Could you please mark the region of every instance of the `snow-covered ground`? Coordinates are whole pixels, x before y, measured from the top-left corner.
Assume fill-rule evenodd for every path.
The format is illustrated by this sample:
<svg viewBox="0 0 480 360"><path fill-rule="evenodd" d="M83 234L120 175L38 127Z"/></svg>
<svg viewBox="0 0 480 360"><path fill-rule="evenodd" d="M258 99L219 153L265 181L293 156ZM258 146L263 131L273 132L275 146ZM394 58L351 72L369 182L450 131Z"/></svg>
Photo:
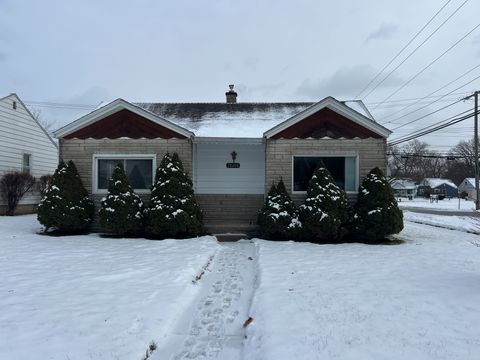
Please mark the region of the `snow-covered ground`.
<svg viewBox="0 0 480 360"><path fill-rule="evenodd" d="M248 359L277 360L306 359L408 359L425 360L451 359L474 360L480 352L480 236L467 233L476 220L470 218L406 213L405 229L397 238L404 240L405 244L377 246L358 244L323 245L259 240L220 244L212 237L184 240L105 239L97 236L49 237L35 234L39 227L33 216L0 217L0 359L141 359L150 342L155 341L158 347L150 359ZM245 329L242 324L250 315L254 319ZM442 229L440 225L464 231Z"/></svg>
<svg viewBox="0 0 480 360"><path fill-rule="evenodd" d="M246 358L263 360L312 359L399 359L436 359L478 359L480 355L480 249L476 235L406 222L405 230L397 237L407 242L401 245L372 246L360 244L322 245L288 242L282 243L260 240L255 241L259 248L258 271L259 280L252 304L251 315L255 320L247 331Z"/></svg>
<svg viewBox="0 0 480 360"><path fill-rule="evenodd" d="M438 202L432 202L428 199L421 197L417 197L410 200L401 197L401 201L398 202L400 208L422 208L436 210L463 211L475 211L475 205L474 201L470 200L461 199L455 198L450 199L438 200Z"/></svg>
<svg viewBox="0 0 480 360"><path fill-rule="evenodd" d="M96 236L49 237L35 234L40 228L33 215L14 217L0 217L0 359L59 359L63 360L106 359L141 359L152 339L160 346L165 336L194 299L200 288L191 282L220 247L213 237L185 240L152 241L140 239L107 239Z"/></svg>
<svg viewBox="0 0 480 360"><path fill-rule="evenodd" d="M472 233L480 236L480 218L476 217L460 216L445 216L433 214L427 214L408 211L403 211L405 221L421 224L429 225L441 228L453 230L457 230Z"/></svg>

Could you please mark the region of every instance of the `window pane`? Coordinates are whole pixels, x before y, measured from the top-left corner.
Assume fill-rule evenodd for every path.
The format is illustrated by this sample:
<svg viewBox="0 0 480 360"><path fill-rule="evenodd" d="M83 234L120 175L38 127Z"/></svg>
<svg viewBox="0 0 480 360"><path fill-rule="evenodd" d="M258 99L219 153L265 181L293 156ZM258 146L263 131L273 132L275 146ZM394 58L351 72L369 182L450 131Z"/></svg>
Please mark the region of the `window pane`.
<svg viewBox="0 0 480 360"><path fill-rule="evenodd" d="M108 184L111 177L113 173L113 171L116 165L123 162L123 160L119 159L98 159L98 179L97 188L100 189L108 189Z"/></svg>
<svg viewBox="0 0 480 360"><path fill-rule="evenodd" d="M306 191L310 180L314 171L321 160L324 163L325 167L329 170L337 185L341 188L349 191L352 187L354 192L356 171L355 166L355 158L335 157L294 157L294 191ZM353 166L352 164L352 160L346 160L348 159L353 159Z"/></svg>
<svg viewBox="0 0 480 360"><path fill-rule="evenodd" d="M150 189L152 182L152 159L126 159L126 171L127 177L131 185L135 189Z"/></svg>
<svg viewBox="0 0 480 360"><path fill-rule="evenodd" d="M345 191L357 191L356 186L356 158L354 157L346 157L345 160Z"/></svg>

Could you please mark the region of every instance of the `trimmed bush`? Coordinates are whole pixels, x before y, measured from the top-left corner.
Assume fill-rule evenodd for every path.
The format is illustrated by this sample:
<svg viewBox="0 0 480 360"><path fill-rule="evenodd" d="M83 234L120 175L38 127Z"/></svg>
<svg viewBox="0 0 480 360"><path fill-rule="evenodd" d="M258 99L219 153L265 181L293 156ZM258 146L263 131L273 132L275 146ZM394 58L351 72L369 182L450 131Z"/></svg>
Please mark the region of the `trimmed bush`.
<svg viewBox="0 0 480 360"><path fill-rule="evenodd" d="M108 195L102 200L99 212L100 224L103 229L118 235L134 235L142 232L144 224L143 207L143 203L139 196L134 191L129 183L122 164L118 164L113 171L112 177L109 182L108 191Z"/></svg>
<svg viewBox="0 0 480 360"><path fill-rule="evenodd" d="M289 195L282 180L277 185L273 184L266 198L263 206L258 216L257 222L260 227L263 236L269 238L277 240L284 239L297 239L300 235L302 225L298 218L298 212L296 207Z"/></svg>
<svg viewBox="0 0 480 360"><path fill-rule="evenodd" d="M323 242L328 242L340 240L347 232L346 227L348 219L348 203L345 191L339 188L328 170L321 163L314 173L309 183L307 190L307 197L304 204L300 208L300 220L302 224L304 237L311 240Z"/></svg>
<svg viewBox="0 0 480 360"><path fill-rule="evenodd" d="M27 173L23 172L10 172L5 174L4 174L0 180L0 192L2 197L6 202L7 207L6 211L6 215L13 216L17 207L19 202L23 197L32 187L35 183L35 178L31 175Z"/></svg>
<svg viewBox="0 0 480 360"><path fill-rule="evenodd" d="M70 161L66 164L62 161L57 168L38 207L38 221L45 227L45 231L52 229L65 233L75 233L87 231L93 220L94 208L93 202L89 199L87 191L84 187L74 163Z"/></svg>
<svg viewBox="0 0 480 360"><path fill-rule="evenodd" d="M151 196L149 204L145 214L146 231L151 237L165 238L170 237L177 238L193 236L199 235L202 231L203 227L203 216L194 196L192 181L184 171L181 161L176 153L171 156L167 153L164 157L156 172L155 181L151 192Z"/></svg>
<svg viewBox="0 0 480 360"><path fill-rule="evenodd" d="M403 213L399 208L392 189L382 171L376 167L365 177L360 187L353 221L354 227L352 235L363 240L372 241L383 240L387 235L398 233L403 229Z"/></svg>

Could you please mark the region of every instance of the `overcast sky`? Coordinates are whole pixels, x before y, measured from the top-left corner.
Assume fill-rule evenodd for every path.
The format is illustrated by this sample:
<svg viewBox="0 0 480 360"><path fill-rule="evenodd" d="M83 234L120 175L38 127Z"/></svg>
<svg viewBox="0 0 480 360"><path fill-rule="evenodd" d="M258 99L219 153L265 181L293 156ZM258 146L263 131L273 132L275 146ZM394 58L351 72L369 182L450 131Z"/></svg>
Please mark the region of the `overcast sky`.
<svg viewBox="0 0 480 360"><path fill-rule="evenodd" d="M0 0L0 95L15 92L26 102L52 102L93 105L119 97L131 101L174 102L224 102L228 84L233 83L239 95L238 100L246 102L317 101L330 95L340 100L352 99L447 1L433 0L291 1L233 1L225 0L199 1L47 1ZM429 40L380 86L364 100L380 123L385 123L385 117L411 102L397 102L402 99L423 97L449 82L480 63L480 27L473 32L433 65L393 96L373 111L376 102L382 101L476 26L480 21L480 1L470 0ZM442 149L472 135L472 119L424 139ZM387 70L386 74L400 62L466 0L452 0L427 28ZM449 104L480 87L480 78L437 103L385 126L392 128ZM466 110L472 106L472 102L462 102L394 132L392 139ZM61 109L30 105L58 127L73 120L88 110L82 109ZM436 94L445 94L480 75L480 67ZM421 105L415 105L403 113L417 109ZM386 119L393 120L404 113Z"/></svg>

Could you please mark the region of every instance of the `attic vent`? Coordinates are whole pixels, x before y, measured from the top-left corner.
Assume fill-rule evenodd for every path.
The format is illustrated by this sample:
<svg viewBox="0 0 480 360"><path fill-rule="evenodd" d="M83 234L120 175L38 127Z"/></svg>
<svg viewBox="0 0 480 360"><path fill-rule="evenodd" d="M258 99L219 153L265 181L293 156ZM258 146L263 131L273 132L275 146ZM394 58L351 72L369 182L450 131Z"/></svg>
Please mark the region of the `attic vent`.
<svg viewBox="0 0 480 360"><path fill-rule="evenodd" d="M15 111L17 108L17 102L15 101L13 101L12 106Z"/></svg>
<svg viewBox="0 0 480 360"><path fill-rule="evenodd" d="M232 84L229 85L230 90L225 93L226 95L226 103L229 104L233 104L237 102L237 92L234 91L234 85Z"/></svg>

